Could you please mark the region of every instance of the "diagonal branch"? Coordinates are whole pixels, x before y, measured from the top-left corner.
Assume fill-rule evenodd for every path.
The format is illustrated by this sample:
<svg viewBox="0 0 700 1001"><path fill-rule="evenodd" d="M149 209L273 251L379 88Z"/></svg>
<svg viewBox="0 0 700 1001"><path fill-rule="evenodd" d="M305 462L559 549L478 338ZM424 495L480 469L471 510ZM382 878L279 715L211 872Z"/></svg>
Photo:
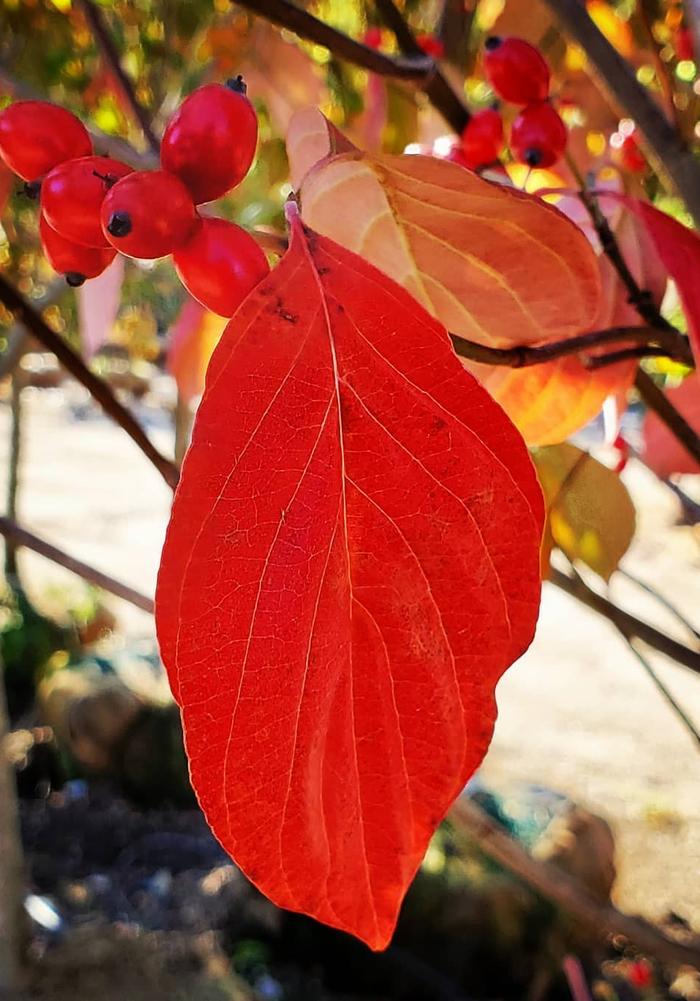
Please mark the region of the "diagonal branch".
<svg viewBox="0 0 700 1001"><path fill-rule="evenodd" d="M467 110L461 103L455 104L455 94L451 91L449 100L439 84L436 94L433 85L438 69L434 60L424 54L409 56L390 56L363 44L322 21L307 11L286 0L237 0L238 5L247 9L273 23L289 30L306 40L325 47L336 56L377 74L399 80L412 81L428 96L434 106L457 132L461 133L466 123Z"/></svg>
<svg viewBox="0 0 700 1001"><path fill-rule="evenodd" d="M28 548L49 560L69 570L90 583L122 599L143 610L152 614L154 610L154 603L152 599L142 594L129 586L118 581L106 574L75 558L23 528L10 518L0 516L0 533L8 542L12 542L15 546Z"/></svg>
<svg viewBox="0 0 700 1001"><path fill-rule="evenodd" d="M438 66L423 90L435 108L439 109L458 134L461 134L471 118L469 111L452 87ZM393 31L402 52L409 56L420 56L424 54L404 16L392 0L375 0L377 8L387 26Z"/></svg>
<svg viewBox="0 0 700 1001"><path fill-rule="evenodd" d="M138 99L132 82L122 67L119 54L102 12L91 0L80 0L80 5L104 60L107 64L144 135L152 152L158 156L160 148L160 143L152 128L148 113Z"/></svg>
<svg viewBox="0 0 700 1001"><path fill-rule="evenodd" d="M471 799L462 796L454 804L448 816L457 828L473 839L483 852L601 937L610 935L623 936L643 951L672 966L687 965L700 970L700 952L697 948L668 938L650 923L619 911L610 902L602 903L594 898L580 882L553 864L535 859L495 821Z"/></svg>
<svg viewBox="0 0 700 1001"><path fill-rule="evenodd" d="M48 326L41 316L11 283L4 274L0 273L0 300L40 343L55 354L59 362L86 388L93 398L114 421L121 426L163 477L170 487L175 490L180 473L175 464L160 453L131 413L117 399L108 385L88 368L78 354L57 334Z"/></svg>
<svg viewBox="0 0 700 1001"><path fill-rule="evenodd" d="M661 174L669 177L686 204L697 225L700 225L700 164L677 131L668 121L648 91L637 81L634 69L615 49L594 23L581 0L544 0L546 5L560 22L570 37L580 45L597 71L613 103L635 122L645 137L652 157Z"/></svg>
<svg viewBox="0 0 700 1001"><path fill-rule="evenodd" d="M656 628L622 609L592 589L579 576L573 577L551 566L549 580L553 584L606 618L624 634L638 639L692 671L700 674L700 649L693 649L666 635Z"/></svg>
<svg viewBox="0 0 700 1001"><path fill-rule="evenodd" d="M590 332L566 340L535 346L521 345L510 348L492 348L450 333L455 352L460 356L479 363L520 368L545 363L569 355L579 354L600 346L628 341L640 342L642 355L666 355L692 367L693 359L687 339L673 328L650 326L625 326ZM592 358L590 368L599 358L609 363L610 354Z"/></svg>

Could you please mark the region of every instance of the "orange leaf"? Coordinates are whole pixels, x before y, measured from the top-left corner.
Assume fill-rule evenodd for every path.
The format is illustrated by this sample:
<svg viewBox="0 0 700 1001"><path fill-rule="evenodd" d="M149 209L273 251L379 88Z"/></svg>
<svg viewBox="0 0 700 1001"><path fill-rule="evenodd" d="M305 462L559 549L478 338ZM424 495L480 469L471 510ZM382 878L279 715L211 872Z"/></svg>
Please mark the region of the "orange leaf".
<svg viewBox="0 0 700 1001"><path fill-rule="evenodd" d="M188 295L183 305L171 332L167 358L167 369L176 381L181 399L184 403L188 403L203 392L205 373L213 351L226 325L228 320L208 311Z"/></svg>
<svg viewBox="0 0 700 1001"><path fill-rule="evenodd" d="M596 257L582 233L560 212L535 197L484 180L456 164L425 156L370 156L357 151L328 157L306 173L299 192L303 218L311 227L364 257L410 291L412 295L453 333L493 346L536 343L572 336L590 327L598 311L600 290ZM294 176L302 175L309 162L295 169L296 128L293 122L289 150ZM325 120L316 112L319 122L316 137L323 134ZM312 116L307 112L303 114L306 132ZM332 153L330 137L325 148Z"/></svg>

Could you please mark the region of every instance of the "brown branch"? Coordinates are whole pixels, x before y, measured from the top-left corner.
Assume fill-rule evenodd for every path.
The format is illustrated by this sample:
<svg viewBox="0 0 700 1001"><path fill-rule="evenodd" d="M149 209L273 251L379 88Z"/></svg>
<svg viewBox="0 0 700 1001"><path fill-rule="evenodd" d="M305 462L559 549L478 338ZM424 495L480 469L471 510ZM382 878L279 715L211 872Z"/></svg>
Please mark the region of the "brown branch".
<svg viewBox="0 0 700 1001"><path fill-rule="evenodd" d="M435 71L423 89L433 106L441 112L457 133L461 134L471 118L470 112L450 84L437 65ZM376 6L386 25L392 30L403 53L410 56L420 56L424 54L405 18L392 0L375 0Z"/></svg>
<svg viewBox="0 0 700 1001"><path fill-rule="evenodd" d="M242 6L272 23L296 33L299 37L323 46L340 58L382 76L413 82L427 95L435 107L458 133L463 130L468 112L460 102L459 107L455 104L453 92L449 102L439 86L437 95L430 91L438 69L434 60L423 53L419 55L392 57L365 45L320 20L307 11L286 0L237 0L238 6ZM444 106L435 102L444 99Z"/></svg>
<svg viewBox="0 0 700 1001"><path fill-rule="evenodd" d="M83 562L75 558L23 528L10 518L0 516L0 535L17 546L27 548L65 568L92 584L114 595L151 614L154 612L154 603L152 599Z"/></svg>
<svg viewBox="0 0 700 1001"><path fill-rule="evenodd" d="M55 355L64 368L80 382L103 409L130 437L173 489L177 484L179 473L175 464L160 453L133 416L117 399L108 385L88 368L76 352L56 333L46 323L41 316L4 275L0 272L0 300L41 344Z"/></svg>
<svg viewBox="0 0 700 1001"><path fill-rule="evenodd" d="M454 334L450 334L455 351L460 356L479 363L520 368L544 363L569 355L578 354L599 346L627 341L642 341L645 354L655 355L659 354L679 360L688 365L693 365L692 353L686 338L673 328L660 329L655 326L631 326L627 327L615 327L587 333L562 341L536 346L521 345L510 348L494 348L470 341ZM611 355L603 355L602 359L608 359Z"/></svg>
<svg viewBox="0 0 700 1001"><path fill-rule="evenodd" d="M674 88L672 78L667 65L660 57L660 47L654 35L652 22L645 5L645 0L636 0L636 13L647 38L656 76L664 96L666 104L667 117L680 133L680 125L677 109L674 100Z"/></svg>
<svg viewBox="0 0 700 1001"><path fill-rule="evenodd" d="M606 354L587 358L583 363L585 368L590 371L594 371L629 360L658 357L669 357L668 351L664 348L647 345L617 350Z"/></svg>
<svg viewBox="0 0 700 1001"><path fill-rule="evenodd" d="M546 4L570 36L584 51L605 85L612 103L633 119L645 137L653 163L662 175L668 175L697 224L700 225L700 165L675 128L670 124L649 93L637 80L633 67L619 54L594 23L581 0L545 0Z"/></svg>
<svg viewBox="0 0 700 1001"><path fill-rule="evenodd" d="M556 586L600 614L628 636L637 638L649 646L692 671L700 674L700 649L693 649L666 635L651 625L625 611L592 589L580 578L570 576L552 567L550 571L549 581Z"/></svg>
<svg viewBox="0 0 700 1001"><path fill-rule="evenodd" d="M686 450L696 461L700 464L700 436L673 405L663 391L658 387L647 373L640 369L637 373L635 381L635 386L645 404L656 413Z"/></svg>
<svg viewBox="0 0 700 1001"><path fill-rule="evenodd" d="M132 82L122 67L120 56L101 10L90 0L80 0L80 5L103 58L110 70L145 137L152 152L157 156L160 150L160 142L152 128L148 113L138 99Z"/></svg>
<svg viewBox="0 0 700 1001"><path fill-rule="evenodd" d="M691 736L697 748L700 749L700 733L693 722L665 684L661 680L649 661L636 646L634 640L619 630L631 651L654 685L657 690L684 728Z"/></svg>
<svg viewBox="0 0 700 1001"><path fill-rule="evenodd" d="M668 938L650 923L619 911L610 902L602 903L594 898L578 881L553 864L533 858L473 801L463 796L453 806L448 816L455 825L473 839L482 851L543 896L602 937L612 935L624 937L644 952L672 966L687 965L700 970L700 950Z"/></svg>

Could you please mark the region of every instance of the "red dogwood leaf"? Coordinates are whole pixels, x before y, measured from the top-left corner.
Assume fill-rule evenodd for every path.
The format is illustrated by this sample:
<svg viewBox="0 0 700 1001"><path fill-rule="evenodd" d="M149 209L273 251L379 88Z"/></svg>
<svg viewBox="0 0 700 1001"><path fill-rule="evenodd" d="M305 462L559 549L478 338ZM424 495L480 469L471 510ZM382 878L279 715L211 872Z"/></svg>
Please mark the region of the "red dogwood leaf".
<svg viewBox="0 0 700 1001"><path fill-rule="evenodd" d="M656 413L650 410L645 417L643 427L643 442L642 453L645 463L661 477L668 477L674 474L700 474L700 466ZM700 433L700 377L697 372L692 372L678 387L666 391L669 400L697 433Z"/></svg>
<svg viewBox="0 0 700 1001"><path fill-rule="evenodd" d="M611 198L623 203L626 208L640 219L646 228L658 255L671 278L675 281L687 320L690 339L696 361L700 365L700 282L698 278L700 271L700 238L697 233L647 202L628 196L606 192L603 197Z"/></svg>
<svg viewBox="0 0 700 1001"><path fill-rule="evenodd" d="M248 877L276 903L357 935L376 950L388 945L403 896L424 855L430 837L488 748L495 719L494 687L502 673L528 646L536 623L540 590L538 559L543 515L542 496L524 443L504 413L457 360L444 328L398 285L356 255L306 229L293 213L291 247L280 264L241 305L214 352L174 505L159 574L156 617L161 651L183 718L193 784L214 833Z"/></svg>

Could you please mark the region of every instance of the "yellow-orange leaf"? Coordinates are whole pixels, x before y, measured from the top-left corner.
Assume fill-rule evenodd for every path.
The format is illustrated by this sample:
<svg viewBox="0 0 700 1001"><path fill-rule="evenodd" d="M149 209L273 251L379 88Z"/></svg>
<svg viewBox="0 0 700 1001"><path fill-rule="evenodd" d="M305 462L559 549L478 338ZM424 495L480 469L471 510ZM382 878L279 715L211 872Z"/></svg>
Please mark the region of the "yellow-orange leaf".
<svg viewBox="0 0 700 1001"><path fill-rule="evenodd" d="M616 473L573 445L563 443L555 446L535 450L533 457L545 496L548 518L545 539L557 546L571 559L583 562L607 581L628 549L634 535L636 520L635 509L626 488Z"/></svg>
<svg viewBox="0 0 700 1001"><path fill-rule="evenodd" d="M303 112L303 120L293 122L287 139L293 177L305 175L300 188L302 215L307 224L364 257L400 283L453 333L493 346L542 342L574 335L590 327L598 311L600 287L596 258L582 232L553 207L521 192L489 182L455 164L425 156L370 156L357 150L333 156L333 141L322 115ZM325 149L326 157L309 170L310 160Z"/></svg>

